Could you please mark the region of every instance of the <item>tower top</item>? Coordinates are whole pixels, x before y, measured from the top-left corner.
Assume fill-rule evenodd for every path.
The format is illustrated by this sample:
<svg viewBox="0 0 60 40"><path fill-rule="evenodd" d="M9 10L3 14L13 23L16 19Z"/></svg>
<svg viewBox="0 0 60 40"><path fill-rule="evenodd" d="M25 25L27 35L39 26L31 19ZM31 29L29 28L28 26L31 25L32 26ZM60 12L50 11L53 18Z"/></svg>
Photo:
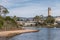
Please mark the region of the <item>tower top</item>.
<svg viewBox="0 0 60 40"><path fill-rule="evenodd" d="M48 10L51 10L50 6L49 8L48 6Z"/></svg>
<svg viewBox="0 0 60 40"><path fill-rule="evenodd" d="M48 16L51 16L51 9L52 8L48 7Z"/></svg>

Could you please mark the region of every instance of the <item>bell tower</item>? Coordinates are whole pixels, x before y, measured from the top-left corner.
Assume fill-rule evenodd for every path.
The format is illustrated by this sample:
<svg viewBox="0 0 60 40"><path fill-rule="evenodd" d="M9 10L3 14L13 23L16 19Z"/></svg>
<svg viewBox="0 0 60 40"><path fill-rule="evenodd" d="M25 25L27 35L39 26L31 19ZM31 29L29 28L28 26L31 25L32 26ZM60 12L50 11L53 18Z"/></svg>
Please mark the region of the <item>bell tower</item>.
<svg viewBox="0 0 60 40"><path fill-rule="evenodd" d="M51 16L51 9L52 8L48 7L48 16Z"/></svg>

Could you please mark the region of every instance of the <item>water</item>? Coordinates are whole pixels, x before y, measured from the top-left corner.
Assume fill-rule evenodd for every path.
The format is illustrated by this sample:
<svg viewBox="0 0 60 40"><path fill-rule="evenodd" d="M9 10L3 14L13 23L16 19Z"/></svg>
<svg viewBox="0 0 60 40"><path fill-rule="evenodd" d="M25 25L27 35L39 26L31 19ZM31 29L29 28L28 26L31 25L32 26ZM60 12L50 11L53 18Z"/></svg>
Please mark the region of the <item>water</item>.
<svg viewBox="0 0 60 40"><path fill-rule="evenodd" d="M19 35L18 35L7 40L60 40L60 28L42 28L30 27L26 27L26 29L30 29L37 30L41 30L38 32L31 33L27 33Z"/></svg>

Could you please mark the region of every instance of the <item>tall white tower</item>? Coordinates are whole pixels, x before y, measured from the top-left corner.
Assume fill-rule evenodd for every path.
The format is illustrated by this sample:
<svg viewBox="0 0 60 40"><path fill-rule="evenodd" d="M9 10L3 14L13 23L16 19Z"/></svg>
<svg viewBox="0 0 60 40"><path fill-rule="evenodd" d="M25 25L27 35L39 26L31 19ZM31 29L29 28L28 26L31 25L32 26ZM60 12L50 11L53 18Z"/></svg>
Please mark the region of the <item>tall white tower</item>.
<svg viewBox="0 0 60 40"><path fill-rule="evenodd" d="M51 16L51 9L52 8L48 7L48 16Z"/></svg>

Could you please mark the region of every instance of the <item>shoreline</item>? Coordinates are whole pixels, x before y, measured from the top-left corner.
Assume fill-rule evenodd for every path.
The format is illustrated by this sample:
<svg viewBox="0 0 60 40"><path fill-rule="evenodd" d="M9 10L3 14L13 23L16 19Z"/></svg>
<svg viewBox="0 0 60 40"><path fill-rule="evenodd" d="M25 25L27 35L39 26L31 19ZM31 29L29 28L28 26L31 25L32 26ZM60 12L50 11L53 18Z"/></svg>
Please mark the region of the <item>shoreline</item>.
<svg viewBox="0 0 60 40"><path fill-rule="evenodd" d="M11 37L21 34L26 33L37 32L40 30L29 30L25 29L27 30L19 30L7 31L1 31L0 33L0 37Z"/></svg>

